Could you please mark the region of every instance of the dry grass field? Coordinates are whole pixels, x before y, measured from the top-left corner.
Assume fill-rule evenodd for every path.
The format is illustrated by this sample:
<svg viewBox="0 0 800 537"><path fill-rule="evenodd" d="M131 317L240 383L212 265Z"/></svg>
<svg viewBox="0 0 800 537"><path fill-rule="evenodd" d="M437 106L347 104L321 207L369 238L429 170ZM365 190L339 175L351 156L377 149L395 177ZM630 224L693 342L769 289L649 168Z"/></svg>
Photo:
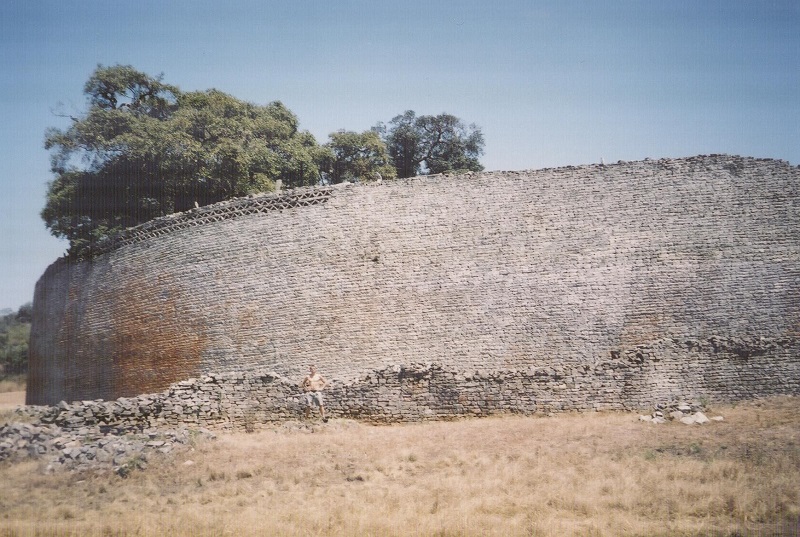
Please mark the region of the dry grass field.
<svg viewBox="0 0 800 537"><path fill-rule="evenodd" d="M218 439L195 445L192 451L151 461L147 468L124 479L113 474L75 473L46 474L44 462L0 463L0 536L278 535L391 536L489 536L693 536L798 535L800 520L800 405L798 398L779 398L711 409L710 415L722 414L726 421L702 425L640 423L634 414L567 414L550 417L507 416L449 422L378 426L340 420L310 425L288 424L250 434L220 434Z"/></svg>
<svg viewBox="0 0 800 537"><path fill-rule="evenodd" d="M26 386L26 377L22 375L0 379L0 394L4 394L14 392L22 392L22 402L24 405L24 393Z"/></svg>

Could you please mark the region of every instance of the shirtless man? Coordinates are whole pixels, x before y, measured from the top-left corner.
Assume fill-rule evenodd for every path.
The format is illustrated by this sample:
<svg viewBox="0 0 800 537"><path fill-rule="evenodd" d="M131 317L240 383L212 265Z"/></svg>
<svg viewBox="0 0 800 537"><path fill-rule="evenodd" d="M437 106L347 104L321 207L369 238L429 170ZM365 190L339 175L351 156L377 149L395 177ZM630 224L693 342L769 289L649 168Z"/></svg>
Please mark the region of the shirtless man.
<svg viewBox="0 0 800 537"><path fill-rule="evenodd" d="M327 380L318 373L315 366L311 365L309 368L309 374L302 380L301 387L305 393L305 418L308 419L313 405L317 405L319 409L323 422L327 422L322 394L322 390L328 385Z"/></svg>

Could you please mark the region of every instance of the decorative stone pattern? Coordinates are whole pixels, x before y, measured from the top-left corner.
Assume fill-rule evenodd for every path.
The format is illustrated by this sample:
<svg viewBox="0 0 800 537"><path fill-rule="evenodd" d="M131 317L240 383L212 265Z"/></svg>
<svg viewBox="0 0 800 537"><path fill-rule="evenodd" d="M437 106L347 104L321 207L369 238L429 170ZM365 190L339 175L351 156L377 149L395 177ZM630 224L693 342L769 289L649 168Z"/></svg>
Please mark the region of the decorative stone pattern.
<svg viewBox="0 0 800 537"><path fill-rule="evenodd" d="M729 401L762 395L800 394L800 170L781 161L714 155L517 172L489 172L456 177L438 176L309 190L311 203L248 212L249 200L235 200L210 210L227 217L202 221L180 216L131 230L114 248L88 262L54 262L36 285L27 403L38 404L171 393L148 419L234 427L297 416L296 385L311 362L335 382L327 397L332 414L383 422L443 418L499 412L651 408L658 402L704 398Z"/></svg>
<svg viewBox="0 0 800 537"><path fill-rule="evenodd" d="M197 208L193 210L156 219L125 231L108 240L97 249L95 255L107 253L115 249L176 231L240 216L256 214L323 203L330 198L331 188L310 189L306 188L299 188L284 194L268 194L233 200Z"/></svg>

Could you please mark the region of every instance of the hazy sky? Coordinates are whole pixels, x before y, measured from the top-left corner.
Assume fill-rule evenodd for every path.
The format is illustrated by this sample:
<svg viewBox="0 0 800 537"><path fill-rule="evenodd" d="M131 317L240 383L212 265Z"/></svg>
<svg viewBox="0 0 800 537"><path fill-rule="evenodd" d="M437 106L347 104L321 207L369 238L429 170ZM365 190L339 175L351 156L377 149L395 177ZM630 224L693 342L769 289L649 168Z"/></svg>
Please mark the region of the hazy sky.
<svg viewBox="0 0 800 537"><path fill-rule="evenodd" d="M46 127L67 125L54 111L59 108L74 115L85 109L82 86L97 65L128 64L186 90L218 89L259 104L280 100L298 116L302 128L311 131L322 144L337 128L360 131L412 108L419 114L451 113L482 128L486 142L483 163L488 170L515 170L597 162L721 153L777 158L800 165L800 4L796 1L568 1L348 0L224 1L2 0L0 12L0 308L16 308L32 299L36 280L66 249L66 243L50 236L39 215L51 175L43 140Z"/></svg>

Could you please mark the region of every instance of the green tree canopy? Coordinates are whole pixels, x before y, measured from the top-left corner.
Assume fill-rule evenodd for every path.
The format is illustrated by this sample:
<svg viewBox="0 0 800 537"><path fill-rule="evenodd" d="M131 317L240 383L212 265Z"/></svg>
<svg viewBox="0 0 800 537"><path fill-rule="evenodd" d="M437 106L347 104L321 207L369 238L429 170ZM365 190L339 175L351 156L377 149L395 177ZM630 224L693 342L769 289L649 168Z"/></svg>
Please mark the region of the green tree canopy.
<svg viewBox="0 0 800 537"><path fill-rule="evenodd" d="M414 111L410 110L393 118L388 125L379 124L375 128L385 142L398 176L402 178L427 173L441 173L449 171L480 171L484 169L477 158L483 154L484 139L480 128L473 124L467 126L459 118L445 113L434 116L425 115L417 117Z"/></svg>
<svg viewBox="0 0 800 537"><path fill-rule="evenodd" d="M396 176L395 169L391 164L385 143L380 138L377 132L371 130L360 133L342 130L329 135L329 142L324 146L330 151L328 169L330 176L330 182L334 184L352 180L371 181L379 179L390 179Z"/></svg>
<svg viewBox="0 0 800 537"><path fill-rule="evenodd" d="M160 216L254 192L271 190L278 179L288 187L314 184L318 181L320 164L327 153L308 132L299 130L297 117L278 101L263 106L242 101L217 90L181 92L178 88L128 66L117 65L110 67L98 66L84 87L88 105L85 113L64 130L50 129L46 134L45 147L51 151L51 169L55 176L49 185L47 201L42 216L51 233L70 240L70 254L77 255L88 253L95 242L105 236Z"/></svg>
<svg viewBox="0 0 800 537"><path fill-rule="evenodd" d="M28 350L31 324L32 304L28 303L19 308L17 313L9 313L5 315L0 315L0 380L6 376L26 374L28 365Z"/></svg>

